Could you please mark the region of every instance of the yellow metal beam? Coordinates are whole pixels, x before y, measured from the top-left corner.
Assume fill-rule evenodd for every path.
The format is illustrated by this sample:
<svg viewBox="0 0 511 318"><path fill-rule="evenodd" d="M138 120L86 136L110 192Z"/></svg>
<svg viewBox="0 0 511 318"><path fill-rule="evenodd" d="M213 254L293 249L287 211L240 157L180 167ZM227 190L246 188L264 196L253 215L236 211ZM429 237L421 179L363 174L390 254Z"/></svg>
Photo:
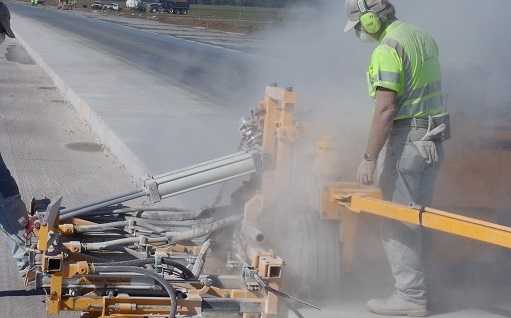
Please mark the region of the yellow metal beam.
<svg viewBox="0 0 511 318"><path fill-rule="evenodd" d="M48 298L47 311L49 315L57 315L61 308L60 308L62 297L62 291L63 277L61 272L57 272L59 273L55 273L51 276L50 287L50 294Z"/></svg>
<svg viewBox="0 0 511 318"><path fill-rule="evenodd" d="M356 213L366 213L424 227L446 233L483 242L507 248L511 248L511 227L508 227L457 214L434 209L426 207L411 207L374 198L357 195L356 195L339 200L340 205L345 207Z"/></svg>

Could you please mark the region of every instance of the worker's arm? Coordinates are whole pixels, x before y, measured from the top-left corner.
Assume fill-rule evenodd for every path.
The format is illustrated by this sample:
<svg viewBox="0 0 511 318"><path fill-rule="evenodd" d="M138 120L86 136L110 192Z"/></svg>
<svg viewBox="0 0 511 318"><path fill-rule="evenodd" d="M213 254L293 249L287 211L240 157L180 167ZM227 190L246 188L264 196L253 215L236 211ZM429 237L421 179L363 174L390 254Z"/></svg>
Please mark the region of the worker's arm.
<svg viewBox="0 0 511 318"><path fill-rule="evenodd" d="M374 180L374 174L376 167L376 161L380 152L387 140L392 129L395 116L397 112L397 107L396 102L397 96L396 92L382 87L377 87L375 94L375 107L366 154L357 171L357 178L360 183L367 185L373 184Z"/></svg>
<svg viewBox="0 0 511 318"><path fill-rule="evenodd" d="M367 157L371 160L376 160L380 152L388 138L393 126L393 122L397 112L397 94L393 91L379 86L376 91L375 100L375 107L372 122L369 140L366 152Z"/></svg>

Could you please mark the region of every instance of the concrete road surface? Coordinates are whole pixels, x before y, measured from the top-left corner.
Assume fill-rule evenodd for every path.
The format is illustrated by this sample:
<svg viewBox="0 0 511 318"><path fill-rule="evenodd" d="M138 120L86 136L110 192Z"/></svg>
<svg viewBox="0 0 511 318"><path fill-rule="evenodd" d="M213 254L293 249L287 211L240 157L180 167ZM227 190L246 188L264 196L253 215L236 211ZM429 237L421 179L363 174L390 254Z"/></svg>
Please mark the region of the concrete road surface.
<svg viewBox="0 0 511 318"><path fill-rule="evenodd" d="M223 48L167 37L121 25L89 18L82 15L28 6L11 2L14 28L20 39L24 40L64 85L63 91L80 110L82 116L94 122L96 133L122 161L135 176L141 177L147 174L158 174L235 152L239 143L238 127L240 117L248 112L249 107L253 107L263 92L264 84L250 86L251 96L240 88L247 88L247 81L252 81L250 67L254 57L250 55ZM177 206L184 200L193 207L202 207L210 203L216 195L216 189L175 201Z"/></svg>
<svg viewBox="0 0 511 318"><path fill-rule="evenodd" d="M34 64L20 45L10 39L0 46L0 152L17 181L26 203L33 197L49 197L64 196L65 206L134 188L130 176L112 156L104 151L86 124L82 121L58 92L53 83L40 67ZM7 251L4 235L0 235L0 318L27 318L46 317L43 296L27 296L23 289L22 281L18 278L14 263Z"/></svg>

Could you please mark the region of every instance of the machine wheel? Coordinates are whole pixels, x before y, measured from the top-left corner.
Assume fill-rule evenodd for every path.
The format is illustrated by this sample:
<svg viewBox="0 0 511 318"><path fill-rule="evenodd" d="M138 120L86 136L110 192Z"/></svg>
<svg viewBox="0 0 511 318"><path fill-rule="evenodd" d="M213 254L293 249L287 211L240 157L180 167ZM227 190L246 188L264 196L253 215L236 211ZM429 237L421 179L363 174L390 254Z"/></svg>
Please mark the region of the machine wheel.
<svg viewBox="0 0 511 318"><path fill-rule="evenodd" d="M169 14L173 14L174 12L174 10L172 8L168 10L168 12Z"/></svg>
<svg viewBox="0 0 511 318"><path fill-rule="evenodd" d="M270 245L278 256L283 258L286 264L283 271L283 290L287 291L296 296L313 301L330 296L334 292L339 290L341 275L341 248L339 242L339 224L335 222L329 222L320 219L320 214L318 210L300 201L306 201L297 194L289 194L279 202L279 205L264 213L262 229Z"/></svg>

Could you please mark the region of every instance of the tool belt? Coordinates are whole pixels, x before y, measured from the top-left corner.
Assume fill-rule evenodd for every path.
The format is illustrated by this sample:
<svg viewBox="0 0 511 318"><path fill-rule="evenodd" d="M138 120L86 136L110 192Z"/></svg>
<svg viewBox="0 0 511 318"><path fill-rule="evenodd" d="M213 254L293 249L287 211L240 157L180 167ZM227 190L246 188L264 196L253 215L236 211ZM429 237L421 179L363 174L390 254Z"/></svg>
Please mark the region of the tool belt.
<svg viewBox="0 0 511 318"><path fill-rule="evenodd" d="M444 114L442 115L432 116L428 118L421 118L403 119L394 121L393 128L396 129L408 129L412 128L427 129L432 130L441 125L445 124L446 128L434 138L434 141L442 142L451 138L450 129L450 114Z"/></svg>

